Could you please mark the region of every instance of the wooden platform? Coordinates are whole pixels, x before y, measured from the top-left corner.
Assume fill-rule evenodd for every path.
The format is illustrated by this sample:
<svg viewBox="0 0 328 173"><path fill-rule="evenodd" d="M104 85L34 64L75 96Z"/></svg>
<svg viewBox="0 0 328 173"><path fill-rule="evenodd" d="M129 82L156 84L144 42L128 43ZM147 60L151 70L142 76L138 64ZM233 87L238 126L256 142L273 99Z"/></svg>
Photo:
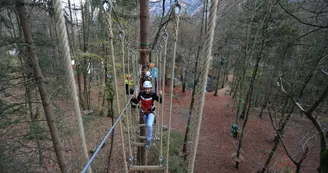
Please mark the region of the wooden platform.
<svg viewBox="0 0 328 173"><path fill-rule="evenodd" d="M137 166L133 166L129 168L129 171L164 171L164 168L162 167L159 166L161 165L135 165Z"/></svg>

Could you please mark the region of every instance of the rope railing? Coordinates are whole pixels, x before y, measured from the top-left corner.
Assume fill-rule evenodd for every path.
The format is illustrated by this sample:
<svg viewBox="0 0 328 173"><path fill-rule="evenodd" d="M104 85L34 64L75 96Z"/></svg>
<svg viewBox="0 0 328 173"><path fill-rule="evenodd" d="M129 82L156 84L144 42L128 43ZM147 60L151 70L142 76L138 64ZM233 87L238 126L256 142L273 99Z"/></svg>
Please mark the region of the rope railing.
<svg viewBox="0 0 328 173"><path fill-rule="evenodd" d="M205 56L203 68L201 72L201 82L200 86L201 86L198 103L197 109L195 117L196 121L195 133L193 135L193 140L194 140L191 151L191 155L188 167L188 171L189 173L193 173L194 171L194 166L198 144L201 125L205 98L205 90L207 79L208 74L210 57L212 48L214 32L216 20L216 16L217 10L218 0L214 0L211 2L209 22L210 21L205 44Z"/></svg>
<svg viewBox="0 0 328 173"><path fill-rule="evenodd" d="M130 126L132 124L132 120L131 123L130 125L130 123L129 116L133 115L132 114L131 106L130 106L126 117L127 121L127 125L128 131L127 129L128 135L128 143L129 151L129 155L128 159L130 163L130 167L132 165L133 159L133 155L131 146L131 142L130 137L131 139L130 130ZM130 47L128 43L127 48L127 69L128 75L130 75L130 62L129 64L130 58ZM130 96L130 80L131 76L129 76L128 80L128 93Z"/></svg>
<svg viewBox="0 0 328 173"><path fill-rule="evenodd" d="M163 69L162 75L162 79L161 81L163 93L162 96L161 114L161 118L160 137L161 141L160 142L160 157L159 155L160 166L162 166L162 162L164 158L163 157L163 123L164 119L163 116L164 112L165 98L165 68L166 64L167 48L168 35L165 29L165 32L163 36L164 44L164 53L163 60L161 57L161 59L163 63L161 68Z"/></svg>
<svg viewBox="0 0 328 173"><path fill-rule="evenodd" d="M173 101L173 86L174 82L175 64L177 48L178 37L179 21L179 15L181 8L181 7L177 1L175 5L174 3L175 14L176 12L175 16L174 31L174 47L173 51L172 70L171 77L170 92L170 96L169 115L168 126L167 139L167 143L166 163L166 167L165 172L168 173L169 171L168 167L169 165L169 156L170 142L171 124L172 111ZM177 10L179 11L176 11Z"/></svg>
<svg viewBox="0 0 328 173"><path fill-rule="evenodd" d="M125 172L128 172L128 167L132 166L133 155L132 153L130 137L130 124L131 122L133 127L133 121L128 116L131 115L131 108L127 110L131 100L135 94L138 90L136 88L133 94L127 101L126 97L126 93L124 91L124 101L126 104L122 111L120 111L120 107L118 102L116 104L120 112L119 116L102 141L82 171L82 173L86 172L94 160L108 138L115 128L118 122L120 124L120 131L122 140L123 150L123 157L125 168ZM137 79L138 75L141 71L141 67L138 64L136 58L133 58L135 56L132 50L137 50L131 48L127 40L124 40L125 34L124 36L124 31L121 26L119 27L120 31L121 45L123 60L123 74L125 75L124 53L125 49L125 45L127 46L128 50L127 56L128 60L128 75L130 74L129 67L129 59L131 55L132 57L132 61L134 61L133 68L134 77L136 82L135 84L140 82ZM117 85L115 61L112 36L113 38L112 25L112 17L110 13L112 7L112 3L110 0L105 2L108 3L109 7L107 10L105 8L106 16L106 23L109 29L108 32L110 38L109 41L111 45L112 60L112 64L114 72L115 94L116 100L118 101ZM127 166L125 150L124 143L124 139L122 135L123 133L121 121L123 118L126 112L128 114L126 118L127 118L128 143L129 156L128 160L130 161L130 166ZM162 164L163 158L163 123L164 103L163 105L160 114L162 115L161 120L161 129L160 127L161 135L160 157L159 160L162 168L163 162ZM176 44L178 36L178 24L179 20L178 19L179 14L180 13L176 12L175 33L174 32L175 46L175 54L177 48ZM164 55L163 66L160 70L164 70L163 74L159 75L159 79L163 75L162 85L163 83L163 93L164 91L164 87L166 54L166 49ZM164 36L165 46L165 50L167 45L167 41L168 37L167 33L165 32ZM156 64L160 63L158 57L162 63L161 56L161 52L156 58ZM171 117L169 121L168 144L170 139L170 128ZM166 162L166 171L168 171L168 153L167 151ZM180 12L180 6L177 2L171 7L178 7ZM172 105L172 99L173 93L170 93L171 99L171 103ZM128 92L130 94L130 89L128 85ZM167 145L167 150L169 150L169 145ZM171 111L172 113L172 106L170 104ZM174 85L171 83L171 87ZM164 102L164 97L162 101ZM115 19L118 20L118 18Z"/></svg>
<svg viewBox="0 0 328 173"><path fill-rule="evenodd" d="M132 95L129 99L129 102L125 105L124 109L120 112L119 116L113 125L109 130L105 137L104 137L102 141L94 153L91 158L85 166L83 170L82 169L81 173L85 173L87 171L91 164L93 162L101 148L102 148L107 139L108 139L109 135L110 135L117 124L121 119L124 113L130 104L130 102L133 97Z"/></svg>
<svg viewBox="0 0 328 173"><path fill-rule="evenodd" d="M70 93L73 100L74 109L74 113L76 114L79 130L79 135L81 139L82 148L83 152L83 156L85 163L88 159L88 152L85 137L83 123L80 109L78 96L77 89L75 82L72 66L72 61L70 53L70 48L68 42L68 37L66 29L64 14L64 12L62 6L62 2L59 0L55 0L54 3L55 12L56 18L56 24L58 33L59 41L59 49L62 53L64 61L65 66L64 71L65 71L68 82ZM91 168L89 168L88 173L92 173ZM69 170L64 170L65 172Z"/></svg>
<svg viewBox="0 0 328 173"><path fill-rule="evenodd" d="M106 17L108 26L109 26L109 33L108 33L110 38L109 42L110 42L112 60L112 64L114 80L115 85L114 86L115 96L117 109L118 111L120 110L120 106L118 89L117 76L115 64L115 55L114 50L113 35L111 15L110 13L107 13ZM125 172L127 173L128 171L126 159L125 150L124 139L122 125L121 121L119 121L120 125L120 132L123 156L124 168ZM112 2L110 1L109 1L110 3ZM111 5L112 7L112 4Z"/></svg>

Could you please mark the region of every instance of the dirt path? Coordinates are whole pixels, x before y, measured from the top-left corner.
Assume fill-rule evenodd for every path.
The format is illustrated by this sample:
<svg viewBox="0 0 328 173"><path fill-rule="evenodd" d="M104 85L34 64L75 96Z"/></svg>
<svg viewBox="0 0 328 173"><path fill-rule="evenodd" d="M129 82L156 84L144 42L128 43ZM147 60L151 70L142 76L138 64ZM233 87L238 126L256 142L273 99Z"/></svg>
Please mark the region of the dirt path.
<svg viewBox="0 0 328 173"><path fill-rule="evenodd" d="M266 112L263 119L258 118L258 112L254 110L250 113L248 124L247 123L242 149L242 155L244 159L240 164L240 169L234 169L235 163L232 158L233 153L237 152L238 140L231 138L231 126L235 119L235 114L236 110L232 110L233 105L231 97L227 95L228 88L220 89L217 97L213 96L213 92L206 93L203 117L195 166L195 172L232 172L238 172L243 173L256 172L262 168L274 144L273 141L275 134L270 120ZM310 123L307 120L298 118L299 123L293 118L286 131L285 143L289 148L296 158L299 151L299 142L306 133L316 134ZM278 171L290 170L294 170L294 165L287 156L280 144L270 164L270 169ZM312 151L305 160L303 172L315 172L319 162L319 154L317 139L313 139L309 149ZM186 121L185 117L181 115L177 115L172 118L173 124L173 128L178 130L184 133ZM182 110L187 110L190 101L179 101L184 104ZM177 97L183 100L189 97L189 93ZM239 130L242 126L243 120L239 120Z"/></svg>

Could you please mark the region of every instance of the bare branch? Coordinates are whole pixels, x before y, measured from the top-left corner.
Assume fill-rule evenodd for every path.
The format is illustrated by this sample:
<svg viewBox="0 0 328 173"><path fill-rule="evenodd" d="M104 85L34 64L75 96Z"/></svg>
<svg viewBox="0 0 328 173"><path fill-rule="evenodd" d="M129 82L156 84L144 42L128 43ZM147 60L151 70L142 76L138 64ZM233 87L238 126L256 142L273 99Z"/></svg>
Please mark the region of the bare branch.
<svg viewBox="0 0 328 173"><path fill-rule="evenodd" d="M282 82L282 78L280 77L279 76L280 82L281 83L277 82L278 87L279 85L282 91L283 92L296 104L303 113L305 113L305 112L304 108L300 105L300 103L295 100L284 88Z"/></svg>
<svg viewBox="0 0 328 173"><path fill-rule="evenodd" d="M284 8L280 2L278 1L280 0L276 0L276 1L283 10L292 17L301 23L305 25L306 25L319 28L328 28L328 25L323 26L319 25L311 24L312 23L307 23L301 20L290 12Z"/></svg>
<svg viewBox="0 0 328 173"><path fill-rule="evenodd" d="M307 139L303 144L302 147L303 152L304 150L305 145L309 142L309 140L313 138L320 133L317 133L319 132L316 133L312 136Z"/></svg>
<svg viewBox="0 0 328 173"><path fill-rule="evenodd" d="M328 75L328 72L325 71L321 69L321 73L322 72L327 75Z"/></svg>
<svg viewBox="0 0 328 173"><path fill-rule="evenodd" d="M280 141L287 155L295 165L298 164L296 160L293 159L288 150L281 137L278 131L277 130L277 134Z"/></svg>
<svg viewBox="0 0 328 173"><path fill-rule="evenodd" d="M27 104L27 102L23 102L21 103L14 103L5 107L0 110L0 115L1 115L6 111L14 107L22 105ZM40 102L30 102L33 103L42 103Z"/></svg>
<svg viewBox="0 0 328 173"><path fill-rule="evenodd" d="M272 124L273 129L277 132L277 130L275 126L274 127L273 119L271 113L272 112L268 109L269 116Z"/></svg>
<svg viewBox="0 0 328 173"><path fill-rule="evenodd" d="M268 110L270 119L271 121L272 126L274 129L280 141L284 148L287 155L296 166L297 163L290 154L288 150L283 141L279 132L280 131L276 129L273 123L272 114L271 116L271 112L272 111Z"/></svg>
<svg viewBox="0 0 328 173"><path fill-rule="evenodd" d="M325 98L327 96L328 92L328 85L327 85L324 91L321 96L320 96L318 100L316 100L314 104L312 106L307 112L306 110L306 114L312 113L319 105Z"/></svg>

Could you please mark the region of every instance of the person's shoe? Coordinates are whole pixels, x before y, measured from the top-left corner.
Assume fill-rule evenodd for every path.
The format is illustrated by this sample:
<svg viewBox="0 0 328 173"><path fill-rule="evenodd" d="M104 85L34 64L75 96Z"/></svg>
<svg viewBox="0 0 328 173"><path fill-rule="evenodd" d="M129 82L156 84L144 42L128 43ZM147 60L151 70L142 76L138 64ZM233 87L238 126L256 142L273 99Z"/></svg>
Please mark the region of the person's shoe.
<svg viewBox="0 0 328 173"><path fill-rule="evenodd" d="M150 141L147 140L146 143L145 147L147 150L150 149Z"/></svg>

